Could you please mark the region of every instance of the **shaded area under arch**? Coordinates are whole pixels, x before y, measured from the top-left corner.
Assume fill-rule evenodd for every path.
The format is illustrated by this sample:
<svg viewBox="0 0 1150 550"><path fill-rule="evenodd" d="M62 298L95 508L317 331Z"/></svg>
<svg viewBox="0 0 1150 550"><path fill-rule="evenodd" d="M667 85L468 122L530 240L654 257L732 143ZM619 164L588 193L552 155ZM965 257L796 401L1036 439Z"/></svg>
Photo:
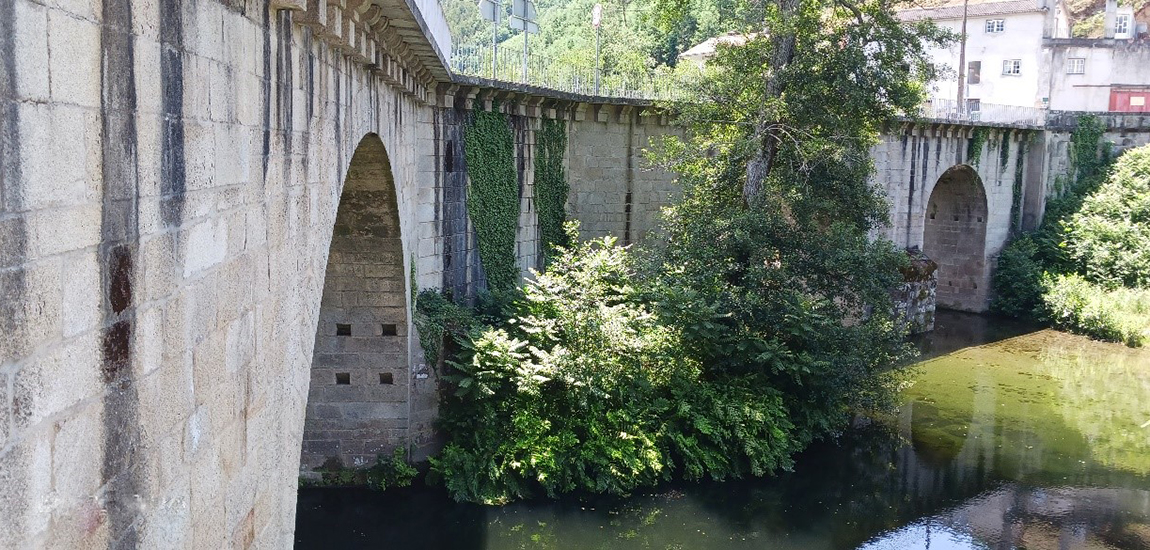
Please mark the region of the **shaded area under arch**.
<svg viewBox="0 0 1150 550"><path fill-rule="evenodd" d="M938 264L938 281L936 297L938 307L975 312L985 311L987 307L989 280L985 256L988 213L986 193L978 175L970 165L957 165L943 173L931 193L926 210L923 241L923 252Z"/></svg>
<svg viewBox="0 0 1150 550"><path fill-rule="evenodd" d="M357 145L347 172L334 225L323 289L313 355L300 470L306 473L321 465L364 466L373 465L377 454L389 454L394 447L406 443L409 412L409 380L407 336L406 285L396 188L387 153L377 134L369 134Z"/></svg>

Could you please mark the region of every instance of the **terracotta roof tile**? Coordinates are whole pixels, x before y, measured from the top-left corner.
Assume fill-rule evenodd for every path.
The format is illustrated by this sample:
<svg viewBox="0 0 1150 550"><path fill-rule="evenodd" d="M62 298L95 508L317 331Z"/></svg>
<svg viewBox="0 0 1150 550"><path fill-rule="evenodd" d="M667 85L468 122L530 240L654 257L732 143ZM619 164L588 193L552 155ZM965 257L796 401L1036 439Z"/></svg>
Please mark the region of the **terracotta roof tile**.
<svg viewBox="0 0 1150 550"><path fill-rule="evenodd" d="M1014 0L1003 2L990 2L982 3L970 2L967 8L968 18L1045 11L1033 0ZM903 21L917 21L925 19L943 20L948 19L957 19L962 17L963 7L961 2L955 3L949 2L945 5L934 7L906 9L898 11L898 18Z"/></svg>

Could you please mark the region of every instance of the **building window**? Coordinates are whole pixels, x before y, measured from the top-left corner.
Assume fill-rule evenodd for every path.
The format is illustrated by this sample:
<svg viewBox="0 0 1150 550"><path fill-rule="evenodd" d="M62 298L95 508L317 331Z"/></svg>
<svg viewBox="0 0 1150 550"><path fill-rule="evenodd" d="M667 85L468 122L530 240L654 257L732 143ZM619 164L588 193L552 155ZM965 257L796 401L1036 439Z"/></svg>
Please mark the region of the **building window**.
<svg viewBox="0 0 1150 550"><path fill-rule="evenodd" d="M968 84L980 84L981 61L972 61L968 63Z"/></svg>
<svg viewBox="0 0 1150 550"><path fill-rule="evenodd" d="M1067 66L1067 74L1084 74L1085 64L1085 58L1069 58Z"/></svg>
<svg viewBox="0 0 1150 550"><path fill-rule="evenodd" d="M1117 17L1115 25L1115 31L1116 35L1125 35L1129 34L1130 30L1130 22L1131 16L1123 14Z"/></svg>
<svg viewBox="0 0 1150 550"><path fill-rule="evenodd" d="M975 113L980 112L980 99L967 99L966 102L967 108L967 112L971 113Z"/></svg>
<svg viewBox="0 0 1150 550"><path fill-rule="evenodd" d="M1004 60L1002 74L1005 75L1021 75L1021 60L1017 59L1011 60Z"/></svg>
<svg viewBox="0 0 1150 550"><path fill-rule="evenodd" d="M1004 19L992 19L990 20L986 20L985 27L985 33L1000 33L1004 31Z"/></svg>

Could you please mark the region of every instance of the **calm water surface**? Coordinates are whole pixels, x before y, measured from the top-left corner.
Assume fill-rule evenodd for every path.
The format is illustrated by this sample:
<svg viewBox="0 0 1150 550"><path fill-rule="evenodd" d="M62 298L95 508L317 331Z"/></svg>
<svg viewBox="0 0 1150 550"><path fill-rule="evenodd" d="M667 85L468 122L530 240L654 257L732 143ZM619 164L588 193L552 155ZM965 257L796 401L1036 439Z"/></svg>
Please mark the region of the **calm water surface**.
<svg viewBox="0 0 1150 550"><path fill-rule="evenodd" d="M859 420L840 440L814 445L797 459L796 471L773 478L670 486L629 498L531 502L495 507L456 504L435 489L424 488L385 493L353 489L301 489L296 532L298 548L525 549L983 549L1150 549L1150 352L970 315L940 314L937 331L918 342L924 353L899 414L884 421Z"/></svg>

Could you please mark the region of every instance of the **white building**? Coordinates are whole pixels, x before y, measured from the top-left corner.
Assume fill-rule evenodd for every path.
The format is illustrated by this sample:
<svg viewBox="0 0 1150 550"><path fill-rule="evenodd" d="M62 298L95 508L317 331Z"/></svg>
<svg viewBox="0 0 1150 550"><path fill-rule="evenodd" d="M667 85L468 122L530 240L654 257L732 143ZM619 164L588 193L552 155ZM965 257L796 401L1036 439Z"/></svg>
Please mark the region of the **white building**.
<svg viewBox="0 0 1150 550"><path fill-rule="evenodd" d="M708 60L715 56L719 45L730 46L742 46L749 40L755 37L755 32L749 35L732 31L722 35L710 38L679 54L677 58L681 61L686 61L701 66Z"/></svg>
<svg viewBox="0 0 1150 550"><path fill-rule="evenodd" d="M1131 6L1118 6L1111 0L1106 5L1103 39L1069 38L1055 36L1044 40L1044 52L1048 68L1049 107L1054 110L1132 112L1150 112L1150 40L1146 37L1150 8L1145 8L1140 19Z"/></svg>
<svg viewBox="0 0 1150 550"><path fill-rule="evenodd" d="M930 102L922 114L930 118L958 118L1041 125L1047 110L1150 113L1150 36L1146 33L1150 17L1150 4L1138 12L1128 6L1118 7L1115 0L1107 0L1102 38L1072 38L1064 0L968 0L965 5L966 39L930 52L934 62L950 69L932 85ZM964 0L946 0L938 6L900 10L897 17L906 22L931 20L961 36L964 16ZM710 39L680 54L679 59L701 64L715 55L718 44L737 46L748 40L744 35L730 33ZM963 88L963 108L958 105L960 81Z"/></svg>
<svg viewBox="0 0 1150 550"><path fill-rule="evenodd" d="M963 78L966 111L979 112L982 103L1023 107L1045 107L1042 81L1043 67L1043 38L1066 28L1065 17L1060 22L1049 16L1049 9L1041 3L1045 0L1022 0L982 2L976 0L968 3L966 11L965 67L959 67L963 46L960 40L948 47L936 49L931 52L936 63L947 66L953 71L949 76L933 84L932 99L955 102L958 96L959 75ZM952 0L942 6L899 11L899 17L904 21L932 20L940 26L961 35L963 20L963 2Z"/></svg>
<svg viewBox="0 0 1150 550"><path fill-rule="evenodd" d="M931 52L935 61L952 69L952 73L932 85L932 102L935 113L957 110L959 78L964 86L965 113L976 116L981 112L995 118L1034 118L1020 109L1031 108L1082 111L1150 112L1150 42L1147 38L1147 22L1140 19L1131 6L1118 7L1114 0L1107 1L1103 30L1104 39L1071 38L1065 8L1059 0L1016 0L990 2L970 1L966 8L965 67L959 67L963 46L961 42ZM950 0L936 7L903 10L898 13L903 21L933 20L940 26L961 34L964 6L961 0Z"/></svg>

